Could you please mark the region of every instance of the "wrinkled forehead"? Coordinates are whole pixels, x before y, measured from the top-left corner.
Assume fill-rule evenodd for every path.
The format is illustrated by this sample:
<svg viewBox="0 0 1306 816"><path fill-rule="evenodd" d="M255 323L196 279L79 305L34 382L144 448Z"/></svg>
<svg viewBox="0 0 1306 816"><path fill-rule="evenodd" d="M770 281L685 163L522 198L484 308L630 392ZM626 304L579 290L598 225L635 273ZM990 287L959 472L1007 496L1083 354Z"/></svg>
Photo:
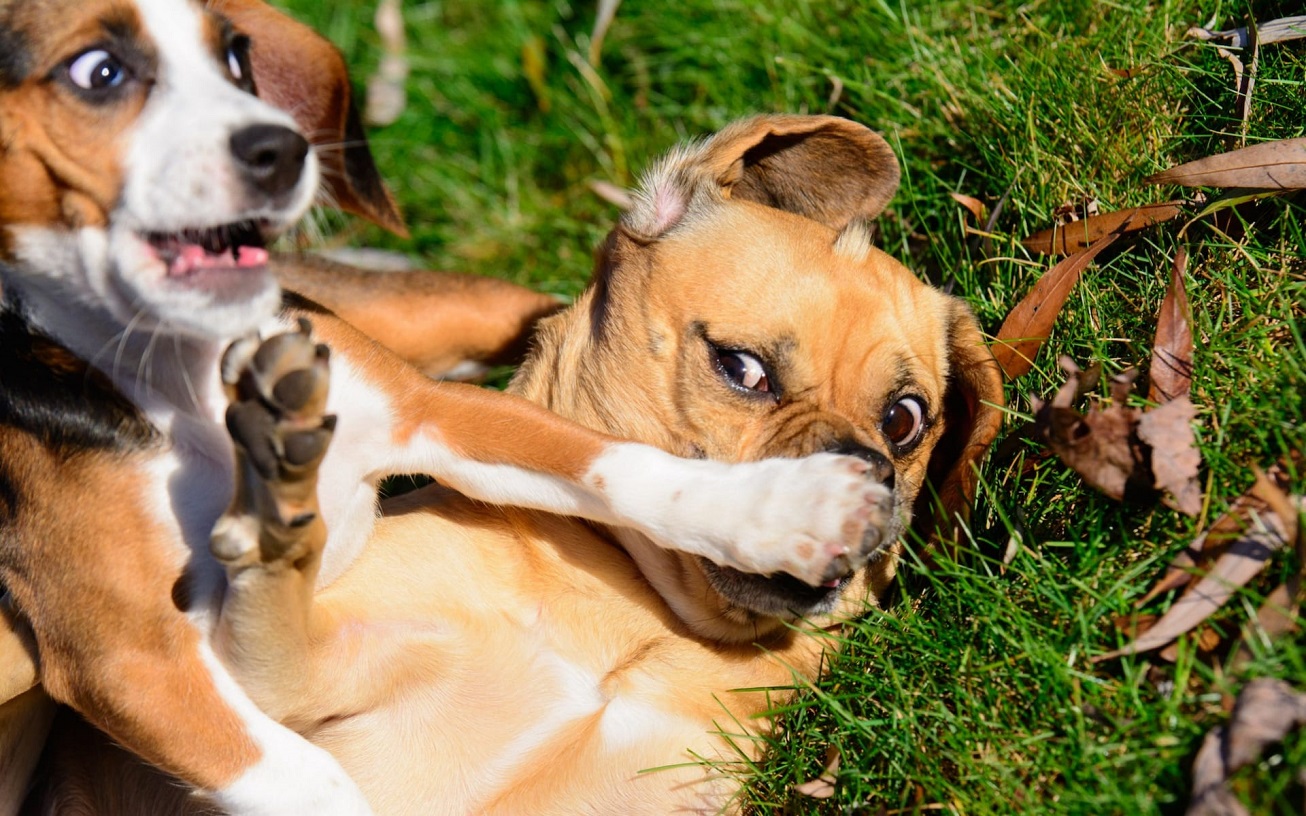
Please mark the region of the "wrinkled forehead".
<svg viewBox="0 0 1306 816"><path fill-rule="evenodd" d="M12 87L40 79L77 50L97 45L116 45L136 53L155 64L167 52L193 54L220 52L226 22L192 0L0 0L0 86Z"/></svg>

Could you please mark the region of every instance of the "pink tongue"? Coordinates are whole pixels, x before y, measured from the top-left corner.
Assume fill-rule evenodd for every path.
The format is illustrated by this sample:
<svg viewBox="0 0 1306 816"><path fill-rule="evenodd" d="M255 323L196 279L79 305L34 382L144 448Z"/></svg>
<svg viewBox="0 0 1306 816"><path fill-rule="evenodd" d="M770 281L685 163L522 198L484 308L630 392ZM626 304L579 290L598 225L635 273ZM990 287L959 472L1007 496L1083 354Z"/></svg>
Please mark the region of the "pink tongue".
<svg viewBox="0 0 1306 816"><path fill-rule="evenodd" d="M193 244L184 244L169 266L169 276L181 277L202 269L246 269L259 267L266 264L269 256L265 249L257 247L238 247L234 253L230 248L219 254L209 253L200 246Z"/></svg>

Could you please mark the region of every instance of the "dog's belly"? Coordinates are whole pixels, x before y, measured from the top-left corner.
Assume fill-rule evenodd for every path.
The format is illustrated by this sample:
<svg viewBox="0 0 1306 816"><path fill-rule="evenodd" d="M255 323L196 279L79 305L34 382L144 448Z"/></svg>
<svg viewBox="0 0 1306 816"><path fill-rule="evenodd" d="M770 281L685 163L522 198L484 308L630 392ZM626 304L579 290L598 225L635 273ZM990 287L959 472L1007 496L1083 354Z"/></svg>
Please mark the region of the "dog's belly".
<svg viewBox="0 0 1306 816"><path fill-rule="evenodd" d="M766 707L765 694L730 693L731 689L792 683L790 671L754 648L723 651L689 637L623 554L579 521L479 506L437 489L421 509L382 520L360 561L317 599L335 624L332 646L341 676L323 680L324 689L364 689L351 700L325 698L309 737L334 752L380 813L717 813L731 788L694 763L696 757L739 760L712 732L715 723L747 722ZM808 648L788 659L807 660Z"/></svg>

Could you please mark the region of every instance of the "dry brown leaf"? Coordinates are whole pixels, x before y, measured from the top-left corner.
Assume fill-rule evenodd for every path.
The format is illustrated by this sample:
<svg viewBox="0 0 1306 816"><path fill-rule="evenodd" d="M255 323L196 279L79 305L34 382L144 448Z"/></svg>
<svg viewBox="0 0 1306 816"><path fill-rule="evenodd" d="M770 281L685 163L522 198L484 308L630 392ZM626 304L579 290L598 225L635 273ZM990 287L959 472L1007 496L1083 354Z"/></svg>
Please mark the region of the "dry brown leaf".
<svg viewBox="0 0 1306 816"><path fill-rule="evenodd" d="M1105 408L1094 407L1083 415L1072 406L1085 389L1080 382L1080 372L1073 362L1065 358L1060 362L1069 379L1048 404L1034 398L1035 419L1034 431L1062 460L1098 490L1117 500L1143 500L1161 492L1163 501L1172 508L1193 516L1200 512L1202 500L1200 484L1197 479L1200 460L1191 426L1196 411L1185 396L1146 413L1126 405L1137 372L1130 370L1112 378L1112 403Z"/></svg>
<svg viewBox="0 0 1306 816"><path fill-rule="evenodd" d="M1075 220L1034 233L1020 242L1030 251L1043 254L1066 255L1081 251L1104 236L1111 234L1129 234L1178 217L1185 212L1183 201L1170 201L1131 208Z"/></svg>
<svg viewBox="0 0 1306 816"><path fill-rule="evenodd" d="M1187 396L1182 396L1138 416L1137 433L1140 440L1151 448L1150 460L1155 487L1165 492L1165 503L1181 513L1196 517L1201 511L1203 496L1198 474L1201 461L1191 423L1196 419L1196 410Z"/></svg>
<svg viewBox="0 0 1306 816"><path fill-rule="evenodd" d="M970 196L955 192L950 192L950 196L973 216L977 224L985 224L989 216L988 208L978 199Z"/></svg>
<svg viewBox="0 0 1306 816"><path fill-rule="evenodd" d="M1204 186L1236 188L1283 190L1306 188L1306 137L1264 143L1205 158L1178 166L1149 177L1146 182L1156 184L1172 183L1187 186Z"/></svg>
<svg viewBox="0 0 1306 816"><path fill-rule="evenodd" d="M1193 795L1185 816L1249 816L1246 810L1234 795L1224 785L1230 771L1226 768L1223 752L1225 728L1218 727L1209 731L1194 761L1193 770Z"/></svg>
<svg viewBox="0 0 1306 816"><path fill-rule="evenodd" d="M1124 405L1136 372L1130 371L1112 378L1113 403L1105 409L1092 408L1086 415L1071 407L1076 395L1080 392L1078 367L1064 357L1061 363L1068 373L1068 380L1048 404L1035 399L1035 435L1040 438L1068 465L1082 476L1089 484L1110 497L1119 500L1139 498L1148 494L1152 485L1146 462L1146 452L1135 434L1138 411Z"/></svg>
<svg viewBox="0 0 1306 816"><path fill-rule="evenodd" d="M1227 784L1230 776L1239 769L1257 760L1269 745L1282 741L1287 734L1306 723L1306 696L1295 691L1286 683L1278 679L1262 678L1249 682L1238 697L1229 723L1208 733L1195 760L1193 770L1193 795L1187 812L1188 816L1237 816L1248 812L1229 790Z"/></svg>
<svg viewBox="0 0 1306 816"><path fill-rule="evenodd" d="M1295 16L1277 19L1266 23L1257 24L1255 33L1258 43L1265 45L1306 37L1306 16ZM1211 31L1205 28L1193 27L1187 31L1186 36L1208 41L1219 39L1228 40L1231 48L1246 48L1252 40L1248 27L1219 31Z"/></svg>
<svg viewBox="0 0 1306 816"><path fill-rule="evenodd" d="M1118 234L1108 234L1099 239L1086 250L1063 259L1044 274L1026 296L1009 314L998 332L992 351L1008 380L1013 380L1028 372L1039 349L1050 333L1051 328L1081 273L1098 254L1116 240Z"/></svg>
<svg viewBox="0 0 1306 816"><path fill-rule="evenodd" d="M1180 247L1176 254L1171 273L1171 281L1157 318L1157 327L1149 371L1149 400L1162 404L1190 393L1193 365L1193 339L1191 327L1191 310L1184 283L1188 258L1186 248Z"/></svg>
<svg viewBox="0 0 1306 816"><path fill-rule="evenodd" d="M1229 509L1173 559L1162 578L1135 606L1142 607L1155 598L1190 583L1196 574L1204 570L1243 534L1252 511L1262 512L1273 511L1289 521L1289 539L1294 538L1295 534L1290 511L1275 510L1270 502L1287 490L1289 482L1287 463L1280 462L1274 465L1246 491L1231 503Z"/></svg>
<svg viewBox="0 0 1306 816"><path fill-rule="evenodd" d="M839 749L834 746L827 747L825 771L817 778L795 786L794 791L803 796L815 799L828 799L834 795L837 781L837 774L841 761L841 755Z"/></svg>
<svg viewBox="0 0 1306 816"><path fill-rule="evenodd" d="M1296 531L1295 508L1291 519L1286 518L1280 507L1293 507L1292 502L1264 474L1257 472L1257 485L1252 488L1256 495L1264 497L1267 505L1262 511L1249 507L1242 533L1215 561L1210 570L1194 585L1149 629L1125 647L1093 658L1094 663L1125 655L1149 651L1166 645L1204 621L1264 568L1273 554L1295 539Z"/></svg>

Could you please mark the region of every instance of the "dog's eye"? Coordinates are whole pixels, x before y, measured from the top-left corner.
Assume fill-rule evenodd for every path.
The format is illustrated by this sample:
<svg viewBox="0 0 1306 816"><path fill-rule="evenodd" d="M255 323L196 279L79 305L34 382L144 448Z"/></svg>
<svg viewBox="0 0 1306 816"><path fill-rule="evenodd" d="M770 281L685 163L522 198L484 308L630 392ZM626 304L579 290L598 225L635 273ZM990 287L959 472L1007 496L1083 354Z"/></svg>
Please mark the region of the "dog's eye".
<svg viewBox="0 0 1306 816"><path fill-rule="evenodd" d="M910 396L899 400L891 406L885 414L881 426L886 438L897 448L902 449L909 447L920 438L925 428L925 407L923 401L916 397Z"/></svg>
<svg viewBox="0 0 1306 816"><path fill-rule="evenodd" d="M233 38L228 46L226 56L228 69L231 76L236 82L243 85L249 82L250 76L248 55L249 57L250 39L243 35L238 35Z"/></svg>
<svg viewBox="0 0 1306 816"><path fill-rule="evenodd" d="M724 376L737 386L748 390L766 393L771 391L770 383L764 366L758 358L746 352L739 351L717 350L717 361Z"/></svg>
<svg viewBox="0 0 1306 816"><path fill-rule="evenodd" d="M101 90L119 86L126 79L127 71L123 64L112 54L102 49L95 49L84 53L74 59L68 67L68 76L75 85L86 90Z"/></svg>

